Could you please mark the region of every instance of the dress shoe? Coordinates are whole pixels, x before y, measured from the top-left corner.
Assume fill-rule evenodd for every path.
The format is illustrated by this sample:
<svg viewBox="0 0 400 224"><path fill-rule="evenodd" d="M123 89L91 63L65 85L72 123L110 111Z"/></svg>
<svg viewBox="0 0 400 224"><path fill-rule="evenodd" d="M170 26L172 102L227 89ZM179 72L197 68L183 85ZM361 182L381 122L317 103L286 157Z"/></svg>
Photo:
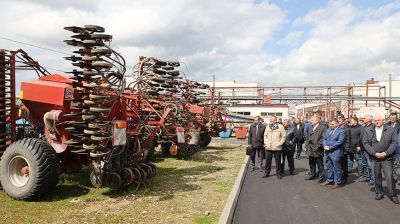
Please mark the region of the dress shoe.
<svg viewBox="0 0 400 224"><path fill-rule="evenodd" d="M282 179L282 175L277 175L278 180L279 179Z"/></svg>
<svg viewBox="0 0 400 224"><path fill-rule="evenodd" d="M376 194L375 196L375 200L380 200L384 198L383 194Z"/></svg>
<svg viewBox="0 0 400 224"><path fill-rule="evenodd" d="M325 181L323 179L319 179L318 182L319 183L323 183Z"/></svg>
<svg viewBox="0 0 400 224"><path fill-rule="evenodd" d="M369 180L361 179L360 178L359 182L371 182Z"/></svg>
<svg viewBox="0 0 400 224"><path fill-rule="evenodd" d="M332 189L336 189L341 187L343 186L339 184L335 184L330 188Z"/></svg>
<svg viewBox="0 0 400 224"><path fill-rule="evenodd" d="M266 178L270 176L267 172L266 174L263 175L262 178Z"/></svg>
<svg viewBox="0 0 400 224"><path fill-rule="evenodd" d="M395 204L399 204L399 200L397 196L393 197L390 197L390 200Z"/></svg>
<svg viewBox="0 0 400 224"><path fill-rule="evenodd" d="M347 178L342 178L341 181L342 184L347 184Z"/></svg>
<svg viewBox="0 0 400 224"><path fill-rule="evenodd" d="M323 183L319 185L324 186L334 185L332 184L334 183L326 181Z"/></svg>
<svg viewBox="0 0 400 224"><path fill-rule="evenodd" d="M316 176L310 176L306 178L304 179L306 180L312 180L316 179Z"/></svg>
<svg viewBox="0 0 400 224"><path fill-rule="evenodd" d="M294 172L292 171L289 172L290 175L294 175Z"/></svg>

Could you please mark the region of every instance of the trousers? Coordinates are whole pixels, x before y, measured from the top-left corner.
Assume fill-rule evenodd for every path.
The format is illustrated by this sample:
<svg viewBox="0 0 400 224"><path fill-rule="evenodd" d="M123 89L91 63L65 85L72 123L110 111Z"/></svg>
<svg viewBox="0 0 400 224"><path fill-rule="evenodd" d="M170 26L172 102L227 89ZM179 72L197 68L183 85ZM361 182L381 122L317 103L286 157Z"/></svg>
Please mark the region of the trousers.
<svg viewBox="0 0 400 224"><path fill-rule="evenodd" d="M285 166L285 162L287 158L289 170L290 173L293 173L295 168L294 167L294 151L289 151L283 150L282 153L282 172L284 172Z"/></svg>
<svg viewBox="0 0 400 224"><path fill-rule="evenodd" d="M252 148L252 150L250 156L253 167L255 164L255 159L257 153L258 160L261 162L262 165L262 161L265 157L265 151L263 147L260 147L256 148Z"/></svg>
<svg viewBox="0 0 400 224"><path fill-rule="evenodd" d="M393 173L393 159L395 158L388 158L384 160L372 160L373 167L373 171L375 182L375 193L379 194L383 194L382 179L382 170L383 170L386 180L388 188L388 192L390 197L394 197L397 196L395 187L395 183Z"/></svg>
<svg viewBox="0 0 400 224"><path fill-rule="evenodd" d="M363 179L367 181L374 181L374 178L373 173L371 167L371 161L369 157L369 155L366 151L362 151L361 153L361 157L362 169Z"/></svg>
<svg viewBox="0 0 400 224"><path fill-rule="evenodd" d="M275 160L276 170L276 174L278 175L282 175L281 155L281 151L278 151L266 150L266 166L265 173L269 174L271 172L272 158L273 156Z"/></svg>
<svg viewBox="0 0 400 224"><path fill-rule="evenodd" d="M342 170L342 174L341 176L342 180L341 183L346 184L348 176L349 171L348 170L348 163L347 154L346 154L342 157L340 157L341 166Z"/></svg>
<svg viewBox="0 0 400 224"><path fill-rule="evenodd" d="M299 157L302 151L302 143L296 143L296 152L298 156L299 154Z"/></svg>
<svg viewBox="0 0 400 224"><path fill-rule="evenodd" d="M336 156L333 156L332 153L327 153L326 156L327 177L327 182L332 183L334 182L336 184L341 184L341 180L342 170L340 157Z"/></svg>
<svg viewBox="0 0 400 224"><path fill-rule="evenodd" d="M318 177L319 179L323 179L324 171L323 161L323 157L313 157L309 156L309 161L310 173L309 175L313 177ZM318 168L318 173L317 170L317 166Z"/></svg>

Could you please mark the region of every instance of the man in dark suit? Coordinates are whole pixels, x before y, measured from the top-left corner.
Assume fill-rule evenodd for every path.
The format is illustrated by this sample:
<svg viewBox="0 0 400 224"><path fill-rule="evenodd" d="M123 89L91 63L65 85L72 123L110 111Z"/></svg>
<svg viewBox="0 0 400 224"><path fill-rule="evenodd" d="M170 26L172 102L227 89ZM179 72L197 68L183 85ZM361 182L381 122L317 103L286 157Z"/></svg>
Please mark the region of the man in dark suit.
<svg viewBox="0 0 400 224"><path fill-rule="evenodd" d="M323 140L323 144L326 158L327 176L326 182L322 185L324 186L333 185L332 189L335 189L341 187L341 174L342 176L341 160L340 159L343 155L345 139L346 137L345 132L342 128L338 127L338 119L332 119L329 124L329 127L326 132Z"/></svg>
<svg viewBox="0 0 400 224"><path fill-rule="evenodd" d="M256 152L260 166L260 171L262 171L262 162L265 156L264 145L264 137L265 127L261 122L262 118L258 116L254 118L254 123L250 126L248 138L248 147L252 148L250 156L251 160L251 166L252 164L251 170L254 171L255 167L255 162Z"/></svg>
<svg viewBox="0 0 400 224"><path fill-rule="evenodd" d="M400 130L400 122L398 120L398 114L394 112L392 112L389 117L390 121L387 125L393 127L395 130L396 134L399 134Z"/></svg>
<svg viewBox="0 0 400 224"><path fill-rule="evenodd" d="M395 112L391 112L389 118L389 123L386 125L393 127L395 130L396 133L399 139L400 136L399 134L400 132L400 123L398 119L398 114ZM395 168L396 169L397 167L397 170L400 163L400 156L397 152L394 161L393 159L395 169L394 170L394 174L395 182L397 182L399 178L397 175ZM399 151L399 149L395 150L398 151ZM398 143L399 145L399 142Z"/></svg>
<svg viewBox="0 0 400 224"><path fill-rule="evenodd" d="M302 151L302 146L304 142L304 126L301 122L299 118L294 118L295 137L293 141L295 147L296 153L296 159L300 159L300 155Z"/></svg>
<svg viewBox="0 0 400 224"><path fill-rule="evenodd" d="M389 196L393 203L400 204L396 193L394 177L393 176L393 161L397 144L397 135L393 127L387 125L383 125L383 117L377 114L374 118L375 126L371 126L367 128L364 133L363 140L364 147L371 157L373 164L373 172L375 180L375 199L380 201L383 197L382 180L382 168L387 182Z"/></svg>
<svg viewBox="0 0 400 224"><path fill-rule="evenodd" d="M314 115L311 119L311 123L312 127L310 129L309 135L306 139L305 146L306 152L309 157L309 163L310 169L309 176L305 180L312 180L318 178L320 183L324 182L323 177L324 172L323 159L323 155L324 151L322 143L323 143L323 138L326 130L325 126L320 124L320 117ZM316 169L318 165L318 174Z"/></svg>
<svg viewBox="0 0 400 224"><path fill-rule="evenodd" d="M341 183L346 185L349 174L348 164L348 160L347 158L349 153L348 149L350 148L346 147L345 147L343 155L341 157L342 176L342 180ZM338 116L337 121L338 119L339 125L339 127L343 129L345 131L346 139L345 141L348 142L350 141L350 135L349 126L346 122L344 117L343 116Z"/></svg>

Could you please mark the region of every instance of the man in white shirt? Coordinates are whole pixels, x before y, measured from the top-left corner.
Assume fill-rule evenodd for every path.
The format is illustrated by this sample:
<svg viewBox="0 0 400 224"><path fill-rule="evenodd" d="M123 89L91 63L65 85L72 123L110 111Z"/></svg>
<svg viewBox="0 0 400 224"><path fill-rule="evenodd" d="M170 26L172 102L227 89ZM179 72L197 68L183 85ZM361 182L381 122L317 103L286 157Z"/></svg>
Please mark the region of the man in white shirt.
<svg viewBox="0 0 400 224"><path fill-rule="evenodd" d="M375 182L375 199L380 201L383 197L382 180L382 169L385 175L388 187L389 196L393 203L400 204L396 193L395 184L393 173L393 162L397 145L397 135L393 127L387 125L383 125L383 117L377 114L374 118L375 126L371 126L367 128L364 133L363 140L363 144L365 149L371 157L373 162L373 166Z"/></svg>

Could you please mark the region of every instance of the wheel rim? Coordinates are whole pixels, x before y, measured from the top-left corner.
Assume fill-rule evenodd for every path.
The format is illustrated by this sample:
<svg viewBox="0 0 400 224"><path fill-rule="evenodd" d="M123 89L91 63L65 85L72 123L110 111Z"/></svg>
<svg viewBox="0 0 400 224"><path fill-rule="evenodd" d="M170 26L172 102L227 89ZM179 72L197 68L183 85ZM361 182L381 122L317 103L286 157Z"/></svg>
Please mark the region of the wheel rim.
<svg viewBox="0 0 400 224"><path fill-rule="evenodd" d="M178 150L176 145L172 145L171 147L170 145L169 151L171 155L176 156L178 154Z"/></svg>
<svg viewBox="0 0 400 224"><path fill-rule="evenodd" d="M8 171L9 179L12 184L17 187L21 187L25 186L28 182L30 178L29 172L30 168L29 164L26 159L22 156L15 156L9 163L8 167Z"/></svg>
<svg viewBox="0 0 400 224"><path fill-rule="evenodd" d="M103 186L103 177L101 173L94 171L92 171L90 175L90 179L91 183L94 187L99 188Z"/></svg>

